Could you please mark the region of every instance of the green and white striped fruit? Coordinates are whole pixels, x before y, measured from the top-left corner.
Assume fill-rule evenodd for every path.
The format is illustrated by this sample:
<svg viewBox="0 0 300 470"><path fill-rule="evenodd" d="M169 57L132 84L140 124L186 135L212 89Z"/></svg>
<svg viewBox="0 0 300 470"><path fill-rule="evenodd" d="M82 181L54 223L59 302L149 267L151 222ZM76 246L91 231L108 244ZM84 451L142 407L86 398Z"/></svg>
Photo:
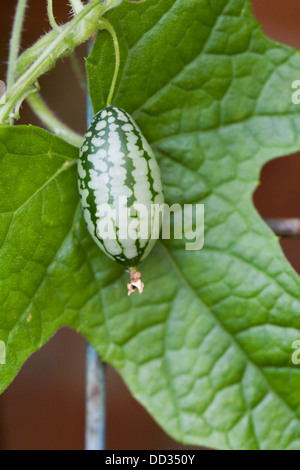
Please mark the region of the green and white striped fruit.
<svg viewBox="0 0 300 470"><path fill-rule="evenodd" d="M113 106L109 106L96 114L85 136L80 152L78 167L79 189L84 216L89 231L98 246L111 258L129 268L134 268L149 254L156 241L152 234L159 234L161 219L158 213L164 201L160 171L152 150L134 121L128 113L123 110ZM107 213L104 218L103 206L108 205L114 210L109 220L110 236L103 237L103 225L108 222ZM129 236L121 237L121 220L133 229L134 237ZM141 230L141 223L145 222L145 213L147 213L147 221L149 229L145 238ZM146 211L142 214L136 208L142 204Z"/></svg>

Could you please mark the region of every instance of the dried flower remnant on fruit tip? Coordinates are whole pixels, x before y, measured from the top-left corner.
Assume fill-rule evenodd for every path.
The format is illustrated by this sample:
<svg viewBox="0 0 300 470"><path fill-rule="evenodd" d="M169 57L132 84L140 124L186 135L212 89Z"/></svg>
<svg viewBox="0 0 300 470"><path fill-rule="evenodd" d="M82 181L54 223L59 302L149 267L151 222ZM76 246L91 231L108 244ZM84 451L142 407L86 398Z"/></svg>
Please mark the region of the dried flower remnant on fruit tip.
<svg viewBox="0 0 300 470"><path fill-rule="evenodd" d="M144 285L141 281L141 274L139 271L133 270L130 273L130 284L127 284L128 290L128 296L130 295L137 290L138 290L140 294L143 292Z"/></svg>

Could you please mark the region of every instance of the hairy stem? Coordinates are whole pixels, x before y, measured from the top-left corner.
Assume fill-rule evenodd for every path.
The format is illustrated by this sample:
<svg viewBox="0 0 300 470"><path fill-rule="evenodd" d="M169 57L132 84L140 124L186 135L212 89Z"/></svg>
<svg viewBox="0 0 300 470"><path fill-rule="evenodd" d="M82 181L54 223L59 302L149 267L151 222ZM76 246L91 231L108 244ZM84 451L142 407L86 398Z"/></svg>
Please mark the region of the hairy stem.
<svg viewBox="0 0 300 470"><path fill-rule="evenodd" d="M62 138L71 144L78 147L81 145L83 138L82 136L76 133L58 119L48 107L42 99L39 94L36 93L31 95L26 99L31 108L41 121L47 128L53 132L58 136Z"/></svg>
<svg viewBox="0 0 300 470"><path fill-rule="evenodd" d="M110 34L112 38L115 52L115 68L109 94L107 100L107 105L111 105L113 97L117 80L120 66L120 52L118 40L116 33L113 27L110 22L106 19L105 18L101 18L100 27L100 29L104 29L108 31Z"/></svg>
<svg viewBox="0 0 300 470"><path fill-rule="evenodd" d="M53 67L57 59L67 56L73 51L75 47L85 41L98 29L101 16L110 9L120 4L123 0L107 0L104 4L99 0L92 0L68 23L61 26L55 37L51 36L52 40L48 44L45 40L43 50L33 63L29 66L12 87L1 99L2 106L0 108L0 124L4 124L8 121L10 116L14 116L14 110L18 109L23 100L34 90L35 83L39 77ZM29 53L28 60L33 60Z"/></svg>
<svg viewBox="0 0 300 470"><path fill-rule="evenodd" d="M6 86L8 91L13 85L15 78L15 70L19 52L21 36L27 2L27 0L18 0L18 2L14 19L12 34L10 45L9 57L7 75L7 81Z"/></svg>

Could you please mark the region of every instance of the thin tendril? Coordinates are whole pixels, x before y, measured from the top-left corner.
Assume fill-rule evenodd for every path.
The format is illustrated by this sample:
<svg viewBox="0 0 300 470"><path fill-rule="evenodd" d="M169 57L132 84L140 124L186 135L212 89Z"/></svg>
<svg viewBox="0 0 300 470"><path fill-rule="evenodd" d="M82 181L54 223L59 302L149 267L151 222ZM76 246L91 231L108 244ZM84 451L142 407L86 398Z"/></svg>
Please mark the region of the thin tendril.
<svg viewBox="0 0 300 470"><path fill-rule="evenodd" d="M115 30L111 24L107 19L103 18L101 18L100 25L100 29L104 29L108 31L110 34L112 38L115 52L115 68L113 77L109 93L107 100L107 105L109 106L112 102L120 67L120 52L118 39Z"/></svg>
<svg viewBox="0 0 300 470"><path fill-rule="evenodd" d="M54 16L53 7L53 0L48 0L47 7L48 18L51 26L55 30L59 29L59 26L56 21Z"/></svg>

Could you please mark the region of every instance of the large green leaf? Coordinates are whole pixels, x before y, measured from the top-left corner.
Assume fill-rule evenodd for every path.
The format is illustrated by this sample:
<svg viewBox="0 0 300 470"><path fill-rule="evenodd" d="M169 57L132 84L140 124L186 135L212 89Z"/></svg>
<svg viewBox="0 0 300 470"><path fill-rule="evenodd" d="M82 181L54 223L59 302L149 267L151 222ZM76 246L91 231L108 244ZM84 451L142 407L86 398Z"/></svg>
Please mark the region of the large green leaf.
<svg viewBox="0 0 300 470"><path fill-rule="evenodd" d="M300 449L300 369L291 362L292 342L299 338L300 280L282 254L278 241L253 208L252 199L262 165L268 160L300 149L300 111L291 102L291 84L300 69L300 53L266 39L252 14L250 0L146 0L137 5L126 2L108 15L119 36L122 54L121 72L114 103L132 113L152 146L161 166L167 203L205 203L206 228L204 249L197 252L185 251L183 245L169 241L159 242L149 258L141 266L145 286L144 294L126 297L127 273L100 252L87 233L79 210L74 160L77 150L44 131L32 127L0 128L0 196L1 204L0 303L0 339L6 343L6 364L0 364L1 390L8 385L26 358L39 347L62 325L67 324L86 335L102 356L119 370L134 395L173 437L184 442L226 449ZM90 92L95 111L104 106L113 72L113 47L108 33L100 32L88 62Z"/></svg>

